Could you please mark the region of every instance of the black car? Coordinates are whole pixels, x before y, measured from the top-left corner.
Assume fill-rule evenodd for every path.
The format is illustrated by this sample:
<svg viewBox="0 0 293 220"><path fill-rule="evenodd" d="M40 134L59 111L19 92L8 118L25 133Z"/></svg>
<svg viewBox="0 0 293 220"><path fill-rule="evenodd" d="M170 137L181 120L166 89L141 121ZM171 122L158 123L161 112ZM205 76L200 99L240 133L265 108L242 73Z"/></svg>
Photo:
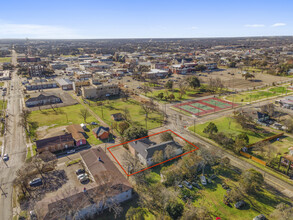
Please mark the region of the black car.
<svg viewBox="0 0 293 220"><path fill-rule="evenodd" d="M29 185L32 187L42 185L42 179L40 178L37 178L33 179L33 180L29 182Z"/></svg>
<svg viewBox="0 0 293 220"><path fill-rule="evenodd" d="M85 171L84 169L77 169L76 171L76 175L78 175L86 172Z"/></svg>

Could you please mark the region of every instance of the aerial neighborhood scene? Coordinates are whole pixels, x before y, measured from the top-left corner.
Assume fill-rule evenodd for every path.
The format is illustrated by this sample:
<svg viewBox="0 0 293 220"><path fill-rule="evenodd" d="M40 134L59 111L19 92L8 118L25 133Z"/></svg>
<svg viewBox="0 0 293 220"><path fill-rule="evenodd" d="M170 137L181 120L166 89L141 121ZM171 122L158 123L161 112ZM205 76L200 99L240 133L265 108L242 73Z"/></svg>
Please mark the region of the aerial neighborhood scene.
<svg viewBox="0 0 293 220"><path fill-rule="evenodd" d="M197 1L181 0L137 1L127 0L95 1L91 0L79 1L17 1L0 2L0 220L115 220L283 220L293 220L293 19L292 12L293 2L267 1Z"/></svg>

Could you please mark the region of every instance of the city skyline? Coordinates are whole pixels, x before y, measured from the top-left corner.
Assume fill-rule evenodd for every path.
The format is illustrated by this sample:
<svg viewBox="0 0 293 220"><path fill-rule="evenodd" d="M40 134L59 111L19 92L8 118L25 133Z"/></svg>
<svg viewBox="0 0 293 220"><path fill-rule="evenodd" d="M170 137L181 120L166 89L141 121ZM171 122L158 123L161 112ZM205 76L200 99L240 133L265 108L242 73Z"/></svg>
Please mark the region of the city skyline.
<svg viewBox="0 0 293 220"><path fill-rule="evenodd" d="M152 0L148 1L110 1L112 2L86 0L82 2L78 1L63 1L61 2L54 0L48 4L44 2L28 1L24 2L16 0L12 3L8 1L1 3L0 16L0 39L7 38L58 39L103 39L108 38L112 39L117 38L201 38L224 37L269 36L291 36L293 32L292 20L290 13L293 3L286 0L281 4L277 1L248 1L235 3L235 1L226 0L221 2L212 0L203 2L186 0L182 1L161 1L157 2Z"/></svg>

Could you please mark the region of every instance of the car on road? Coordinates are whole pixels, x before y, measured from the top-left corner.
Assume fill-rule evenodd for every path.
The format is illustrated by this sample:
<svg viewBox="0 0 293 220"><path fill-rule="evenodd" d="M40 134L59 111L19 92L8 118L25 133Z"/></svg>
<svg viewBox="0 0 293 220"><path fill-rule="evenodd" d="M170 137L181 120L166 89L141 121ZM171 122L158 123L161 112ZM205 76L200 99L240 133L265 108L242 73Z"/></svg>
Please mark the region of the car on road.
<svg viewBox="0 0 293 220"><path fill-rule="evenodd" d="M8 154L4 154L3 159L5 161L9 160L9 158Z"/></svg>
<svg viewBox="0 0 293 220"><path fill-rule="evenodd" d="M247 203L245 201L241 200L237 202L234 204L234 206L235 208L240 209L246 206Z"/></svg>
<svg viewBox="0 0 293 220"><path fill-rule="evenodd" d="M76 175L79 175L85 173L85 170L83 169L77 169L76 171Z"/></svg>
<svg viewBox="0 0 293 220"><path fill-rule="evenodd" d="M97 125L97 123L96 122L92 122L89 124L93 125Z"/></svg>
<svg viewBox="0 0 293 220"><path fill-rule="evenodd" d="M40 178L36 178L31 181L29 183L30 186L33 187L37 186L42 185L42 179Z"/></svg>
<svg viewBox="0 0 293 220"><path fill-rule="evenodd" d="M72 154L76 152L75 149L74 149L67 151L67 154Z"/></svg>

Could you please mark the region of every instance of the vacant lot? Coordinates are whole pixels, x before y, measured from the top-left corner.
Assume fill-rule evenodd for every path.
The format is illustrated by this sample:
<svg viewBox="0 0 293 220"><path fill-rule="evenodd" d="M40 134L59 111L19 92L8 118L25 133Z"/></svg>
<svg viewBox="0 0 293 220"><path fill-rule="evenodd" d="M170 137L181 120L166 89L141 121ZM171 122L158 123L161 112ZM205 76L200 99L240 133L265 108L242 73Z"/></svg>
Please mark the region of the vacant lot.
<svg viewBox="0 0 293 220"><path fill-rule="evenodd" d="M274 87L264 90L257 90L249 92L245 92L234 95L232 95L225 97L226 100L233 101L237 103L247 102L251 102L255 101L269 98L281 95L284 95L292 93L292 91L287 89L288 86L282 86L278 87Z"/></svg>
<svg viewBox="0 0 293 220"><path fill-rule="evenodd" d="M11 61L11 57L0 57L0 63L12 62Z"/></svg>
<svg viewBox="0 0 293 220"><path fill-rule="evenodd" d="M130 99L127 101L122 101L121 99L118 99L114 100L104 101L102 105L98 106L95 103L91 102L92 103L90 107L95 113L97 113L102 120L109 125L114 122L114 121L111 116L112 114L119 113L124 113L125 109L129 111L130 117L133 124L139 126L146 127L145 113L144 113L140 103L134 100ZM152 112L148 115L147 128L148 129L152 129L161 126L163 117L161 113L157 112Z"/></svg>
<svg viewBox="0 0 293 220"><path fill-rule="evenodd" d="M250 72L255 71L254 76L255 74L255 78L251 80L247 80L246 81L244 77L242 77L241 70L237 68L230 68L226 69L223 69L219 71L214 71L210 73L204 74L202 74L207 76L202 76L198 77L204 82L208 82L210 77L211 78L216 79L216 78L220 78L224 84L226 86L231 89L240 89L251 88L268 84L273 84L271 83L276 82L285 81L289 79L285 77L275 76L258 72L254 70Z"/></svg>
<svg viewBox="0 0 293 220"><path fill-rule="evenodd" d="M270 213L274 210L277 204L281 202L288 202L288 200L279 196L274 195L273 193L266 189L261 190L260 192L254 195L245 195L244 201L248 203L248 206L244 209L240 210L235 208L233 202L231 207L224 204L223 199L225 194L227 196L227 191L222 188L221 184L224 183L230 187L231 189L239 185L238 181L240 180L240 174L231 169L219 169L216 165L213 170L217 172L217 178L210 183L204 186L197 180L198 184L201 186L201 190L194 187L191 189L175 187L168 187L169 191L178 190L180 191L179 197L181 200L184 195L192 196L194 199L191 201L194 206L199 207L205 207L211 214L214 219L217 217L221 217L221 219L238 219L242 220L251 219L260 214L264 214L267 218ZM160 175L160 171L161 167L155 167L146 177L148 184L152 185L160 183L161 179Z"/></svg>
<svg viewBox="0 0 293 220"><path fill-rule="evenodd" d="M208 137L208 135L202 131L206 128L209 123L212 122L217 126L218 130L218 132L222 132L227 135L230 136L234 137L238 135L239 134L244 133L248 135L250 144L260 141L266 138L274 135L274 133L268 132L264 133L258 132L253 132L248 130L244 130L237 122L235 119L228 117L222 117L212 121L208 121L208 122L202 124L198 124L194 126L190 126L189 129L190 131L194 132L194 131L200 135L206 137Z"/></svg>
<svg viewBox="0 0 293 220"><path fill-rule="evenodd" d="M30 120L34 122L37 122L39 127L40 127L39 130L45 130L62 126L65 126L71 124L78 124L85 123L83 119L80 115L80 110L83 109L82 105L78 104L78 105L63 107L54 110L50 109L34 111L31 114ZM87 126L90 130L86 131L87 136L87 141L92 145L96 145L102 143L100 140L96 139L92 133L91 129L95 127ZM87 123L95 121L95 119L93 116L89 115L87 118Z"/></svg>

